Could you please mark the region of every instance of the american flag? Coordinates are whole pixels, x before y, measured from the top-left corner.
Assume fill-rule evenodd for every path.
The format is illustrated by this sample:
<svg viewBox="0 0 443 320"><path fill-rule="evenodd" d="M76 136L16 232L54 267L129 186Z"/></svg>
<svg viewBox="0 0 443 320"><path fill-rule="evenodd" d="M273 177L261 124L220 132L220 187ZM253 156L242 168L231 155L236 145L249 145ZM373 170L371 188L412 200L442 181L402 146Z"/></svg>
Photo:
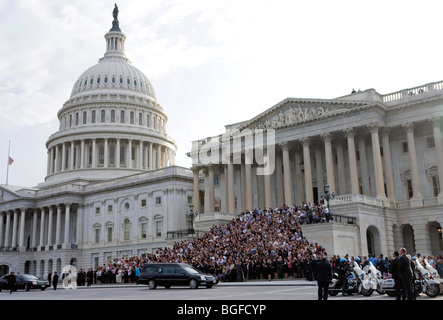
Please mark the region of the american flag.
<svg viewBox="0 0 443 320"><path fill-rule="evenodd" d="M10 165L12 165L14 161L14 159L10 157L9 156L8 163Z"/></svg>

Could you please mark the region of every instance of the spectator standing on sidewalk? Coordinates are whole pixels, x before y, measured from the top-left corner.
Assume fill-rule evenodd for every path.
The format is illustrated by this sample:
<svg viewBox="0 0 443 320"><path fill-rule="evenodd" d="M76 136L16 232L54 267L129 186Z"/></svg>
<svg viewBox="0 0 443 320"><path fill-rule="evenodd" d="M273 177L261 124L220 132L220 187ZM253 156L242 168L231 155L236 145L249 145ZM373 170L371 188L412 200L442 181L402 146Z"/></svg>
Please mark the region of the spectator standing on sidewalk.
<svg viewBox="0 0 443 320"><path fill-rule="evenodd" d="M332 269L331 265L328 260L327 262L327 257L326 252L324 255L323 253L321 260L316 263L314 271L317 279L318 287L318 300L327 300L328 298L328 291L329 283L331 282L332 278Z"/></svg>

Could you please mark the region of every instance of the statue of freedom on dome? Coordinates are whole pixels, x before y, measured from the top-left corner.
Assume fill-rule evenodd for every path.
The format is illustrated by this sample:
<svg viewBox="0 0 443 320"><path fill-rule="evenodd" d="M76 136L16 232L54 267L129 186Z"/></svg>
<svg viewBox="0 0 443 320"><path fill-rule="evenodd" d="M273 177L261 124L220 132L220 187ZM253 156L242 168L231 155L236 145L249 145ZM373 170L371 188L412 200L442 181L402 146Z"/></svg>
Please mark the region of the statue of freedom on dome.
<svg viewBox="0 0 443 320"><path fill-rule="evenodd" d="M114 19L113 22L113 26L111 30L109 31L116 31L121 32L119 25L118 17L119 11L117 4L116 3L113 11L113 15Z"/></svg>
<svg viewBox="0 0 443 320"><path fill-rule="evenodd" d="M119 10L117 5L115 2L115 6L113 12L113 16L115 20L119 20L118 19Z"/></svg>

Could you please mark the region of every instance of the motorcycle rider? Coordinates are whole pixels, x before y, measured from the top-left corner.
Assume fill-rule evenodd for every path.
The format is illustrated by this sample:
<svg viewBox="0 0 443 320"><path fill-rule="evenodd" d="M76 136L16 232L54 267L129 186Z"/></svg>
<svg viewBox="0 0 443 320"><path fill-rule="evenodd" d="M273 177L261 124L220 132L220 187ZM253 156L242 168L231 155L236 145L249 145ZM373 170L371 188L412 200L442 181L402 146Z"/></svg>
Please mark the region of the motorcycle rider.
<svg viewBox="0 0 443 320"><path fill-rule="evenodd" d="M361 259L357 256L354 260L361 269L362 269Z"/></svg>
<svg viewBox="0 0 443 320"><path fill-rule="evenodd" d="M349 265L346 259L342 258L341 257L340 262L337 271L339 276L339 280L342 284L342 295L345 296L347 295L346 289L347 285L347 280L349 272Z"/></svg>

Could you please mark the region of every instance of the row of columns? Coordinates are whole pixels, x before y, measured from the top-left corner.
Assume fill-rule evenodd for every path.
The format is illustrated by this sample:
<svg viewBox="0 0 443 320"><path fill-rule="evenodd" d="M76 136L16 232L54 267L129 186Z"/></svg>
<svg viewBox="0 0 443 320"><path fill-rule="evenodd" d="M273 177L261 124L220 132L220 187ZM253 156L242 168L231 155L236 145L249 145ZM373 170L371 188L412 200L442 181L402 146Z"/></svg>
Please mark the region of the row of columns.
<svg viewBox="0 0 443 320"><path fill-rule="evenodd" d="M118 138L114 139L107 138L99 139L82 139L78 141L71 141L50 147L48 151L48 175L68 170L103 167L106 168L112 167L117 168L123 167L133 169L133 160L132 149L135 148L135 164L134 169L147 170L153 170L175 164L175 153L172 149L160 144L139 140L123 139ZM122 159L120 151L123 145L125 148L125 154ZM114 148L114 156L111 158L110 148L111 144ZM101 160L101 150L98 148L103 148L103 156Z"/></svg>
<svg viewBox="0 0 443 320"><path fill-rule="evenodd" d="M24 207L16 210L12 210L4 212L0 212L0 248L4 248L5 250L12 249L26 250L25 237L25 224L27 217L33 220L30 233L31 240L30 247L39 249L40 250L45 247L48 248L52 246L70 248L71 224L71 212L72 204L70 203L55 205L55 211L53 206L32 209L32 219L29 214L31 211ZM79 221L82 215L82 208L77 205L77 220ZM63 207L65 208L64 213L64 227L62 224ZM64 232L64 237L62 240L62 229ZM54 230L55 232L55 243L54 240Z"/></svg>
<svg viewBox="0 0 443 320"><path fill-rule="evenodd" d="M382 200L386 206L396 198L389 137L389 131L379 122L372 122L366 125L371 135L371 139L374 170L371 174L375 181L376 198ZM320 134L324 145L326 164L326 181L330 187L330 192L347 194L345 175L343 146L341 142L336 145L337 149L338 187L337 189L335 177L332 146L333 132ZM422 194L418 169L418 163L415 145L414 122L402 124L407 136L413 194L411 201L411 206L422 206ZM359 178L356 153L355 128L347 128L342 131L346 138L348 154L350 187L350 194L360 194ZM304 166L304 191L305 197L304 202L314 202L311 156L312 137L303 137L297 141L302 145L302 154ZM284 204L294 204L290 154L290 150L293 142L286 141L278 144L282 151L283 184ZM441 187L443 183L443 148L439 118L428 119L432 123L437 157L439 182ZM252 180L252 163L245 152L245 162L242 166L245 185L243 197L247 209L253 208ZM227 210L231 213L235 213L234 165L230 163L225 165L226 192ZM357 141L360 154L361 177L363 194L370 195L368 163L367 164L365 139L363 137ZM208 173L209 207L209 212L214 212L215 195L213 186L214 164L206 167ZM194 208L200 208L199 181L199 173L202 167L194 167ZM316 148L316 154L317 180L319 193L323 188L323 170L321 160L321 150ZM265 207L272 207L271 178L268 174L264 179L264 201ZM383 158L381 154L381 145L383 149Z"/></svg>

